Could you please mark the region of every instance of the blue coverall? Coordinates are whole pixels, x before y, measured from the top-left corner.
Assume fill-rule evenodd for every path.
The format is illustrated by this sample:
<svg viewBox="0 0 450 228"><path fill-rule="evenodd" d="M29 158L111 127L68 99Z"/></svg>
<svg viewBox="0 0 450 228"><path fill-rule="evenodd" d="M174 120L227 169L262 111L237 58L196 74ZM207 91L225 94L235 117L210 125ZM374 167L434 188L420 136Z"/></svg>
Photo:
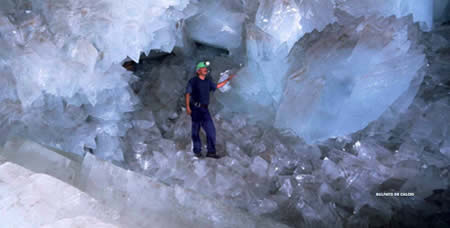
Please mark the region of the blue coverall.
<svg viewBox="0 0 450 228"><path fill-rule="evenodd" d="M207 139L207 146L208 154L215 154L216 152L215 143L216 145L216 136L215 127L209 111L207 107L209 103L209 93L215 91L217 87L217 84L206 78L203 80L197 76L189 80L188 84L186 88L186 93L190 93L190 102L192 125L192 130L193 152L197 154L201 154L201 142L199 134L200 128L201 126L206 133Z"/></svg>

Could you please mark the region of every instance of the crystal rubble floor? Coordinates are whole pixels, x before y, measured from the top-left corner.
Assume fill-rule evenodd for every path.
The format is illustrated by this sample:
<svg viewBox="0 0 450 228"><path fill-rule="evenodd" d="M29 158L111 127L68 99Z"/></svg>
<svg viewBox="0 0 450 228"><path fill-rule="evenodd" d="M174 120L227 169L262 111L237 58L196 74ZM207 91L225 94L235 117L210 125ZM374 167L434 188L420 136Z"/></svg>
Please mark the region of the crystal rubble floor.
<svg viewBox="0 0 450 228"><path fill-rule="evenodd" d="M11 227L114 227L206 227L288 227L270 220L250 215L241 210L232 208L217 200L213 200L178 186L170 187L156 180L121 168L108 162L99 160L92 155L88 153L83 159L60 151L54 151L33 142L19 139L13 139L0 149L0 212L2 216L2 224L7 224ZM67 175L60 175L66 171Z"/></svg>
<svg viewBox="0 0 450 228"><path fill-rule="evenodd" d="M364 129L352 135L327 140L316 145L309 145L286 132L256 124L251 124L246 117L237 114L223 119L222 112L215 112L214 101L212 106L216 128L219 154L227 156L219 160L192 158L190 141L190 119L179 106L158 111L150 106L159 94L145 87L155 76L144 70L153 68L145 63L139 65L136 74L143 78L145 84L140 89L140 96L144 103L143 109L134 114L133 129L126 135L133 153L125 155L129 168L158 179L172 186L180 186L224 201L236 207L245 209L251 213L270 217L295 227L346 227L350 226L363 227L393 224L399 227L423 226L430 222L437 226L448 223L441 213L449 213L449 166L450 162L449 143L449 97L449 26L425 35L427 57L430 64L426 70L426 75L417 95L405 114L392 113L390 108L377 120ZM377 197L376 192L413 192L415 197ZM182 66L182 60L177 59L159 64L172 74L182 74L170 61ZM184 91L184 83L166 83L165 91ZM183 100L181 96L172 99L180 104ZM167 114L165 120L160 113Z"/></svg>

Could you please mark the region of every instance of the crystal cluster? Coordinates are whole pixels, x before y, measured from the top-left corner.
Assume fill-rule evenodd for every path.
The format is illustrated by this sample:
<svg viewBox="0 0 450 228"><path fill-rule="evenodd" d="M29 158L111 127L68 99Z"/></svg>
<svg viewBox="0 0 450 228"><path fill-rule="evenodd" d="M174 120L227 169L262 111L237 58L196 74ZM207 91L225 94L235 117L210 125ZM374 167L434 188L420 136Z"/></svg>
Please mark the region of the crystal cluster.
<svg viewBox="0 0 450 228"><path fill-rule="evenodd" d="M173 213L174 217L158 225L209 227L270 226L275 223L257 216L268 217L294 227L363 227L399 224L407 227L431 221L437 226L443 226L448 209L450 149L449 132L449 53L448 0L423 1L419 0L358 1L354 0L223 0L119 1L105 0L97 1L5 0L0 7L0 81L4 85L0 89L0 144L17 135L54 149L85 156L82 166L49 156L47 160L28 155L16 156L11 148L2 153L10 159L46 173L69 171L54 176L75 185L109 207L120 211L122 222L137 227L148 227L147 212L152 211L153 216ZM232 74L238 74L231 82L231 88L212 95L210 108L217 130L217 149L222 158L218 160L194 158L191 153L190 118L185 112L184 93L187 81L195 76L194 67L197 61L211 61L211 79L217 82ZM120 66L125 59L137 62L134 74ZM186 220L180 208L195 211L198 216ZM99 162L91 153L130 170L126 171L106 162ZM157 184L147 184L148 178L135 172L150 176ZM392 193L403 193L408 196L387 198ZM88 221L74 218L73 225ZM63 226L68 221L56 221L55 226ZM228 213L239 222L222 217ZM205 200L197 195L215 199L219 202ZM140 196L155 200L146 203ZM243 210L253 215L239 216ZM8 141L6 148L18 145ZM205 202L204 209L195 203ZM199 217L210 214L206 221ZM36 158L35 163L29 163L30 158ZM49 163L54 169L44 168ZM156 200L167 200L167 205Z"/></svg>
<svg viewBox="0 0 450 228"><path fill-rule="evenodd" d="M0 48L3 50L0 55L0 71L2 84L0 102L2 107L0 111L2 132L0 139L3 144L10 135L22 135L55 148L80 154L92 149L101 157L117 160L123 160L123 152L120 147L120 139L131 125L124 113L135 110L135 105L138 101L128 84L136 78L120 66L121 61L128 57L137 61L142 51L149 52L152 48L170 52L177 42L182 42L179 38L181 30L178 25L179 21L194 14L196 10L195 4L191 4L187 1L94 1L24 1L3 1L0 10Z"/></svg>

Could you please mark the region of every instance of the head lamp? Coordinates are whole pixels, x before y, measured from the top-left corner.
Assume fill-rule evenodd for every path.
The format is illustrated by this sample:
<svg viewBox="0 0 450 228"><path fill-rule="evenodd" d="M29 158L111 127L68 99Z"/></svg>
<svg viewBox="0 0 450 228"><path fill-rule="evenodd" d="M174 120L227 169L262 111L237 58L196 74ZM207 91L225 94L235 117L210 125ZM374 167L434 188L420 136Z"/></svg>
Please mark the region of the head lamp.
<svg viewBox="0 0 450 228"><path fill-rule="evenodd" d="M200 68L208 68L210 66L210 62L208 61L203 61L205 62L201 61L203 62L199 62L196 67L197 72Z"/></svg>

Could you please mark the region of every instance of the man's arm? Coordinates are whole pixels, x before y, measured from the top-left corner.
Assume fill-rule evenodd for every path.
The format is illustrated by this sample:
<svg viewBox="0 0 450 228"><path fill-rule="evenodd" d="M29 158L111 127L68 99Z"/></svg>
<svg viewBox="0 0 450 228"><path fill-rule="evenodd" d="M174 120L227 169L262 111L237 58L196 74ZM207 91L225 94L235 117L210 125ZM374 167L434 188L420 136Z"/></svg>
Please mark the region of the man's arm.
<svg viewBox="0 0 450 228"><path fill-rule="evenodd" d="M191 114L190 103L190 95L192 92L192 83L191 85L192 80L189 80L188 84L187 85L185 95L186 107L186 111L189 116Z"/></svg>
<svg viewBox="0 0 450 228"><path fill-rule="evenodd" d="M188 93L187 92L185 97L186 105L186 110L188 115L192 114L191 113L190 104L189 106L190 102L190 94Z"/></svg>
<svg viewBox="0 0 450 228"><path fill-rule="evenodd" d="M220 88L226 85L226 83L227 83L234 77L236 76L234 75L229 76L226 80L225 80L217 84L217 88Z"/></svg>

